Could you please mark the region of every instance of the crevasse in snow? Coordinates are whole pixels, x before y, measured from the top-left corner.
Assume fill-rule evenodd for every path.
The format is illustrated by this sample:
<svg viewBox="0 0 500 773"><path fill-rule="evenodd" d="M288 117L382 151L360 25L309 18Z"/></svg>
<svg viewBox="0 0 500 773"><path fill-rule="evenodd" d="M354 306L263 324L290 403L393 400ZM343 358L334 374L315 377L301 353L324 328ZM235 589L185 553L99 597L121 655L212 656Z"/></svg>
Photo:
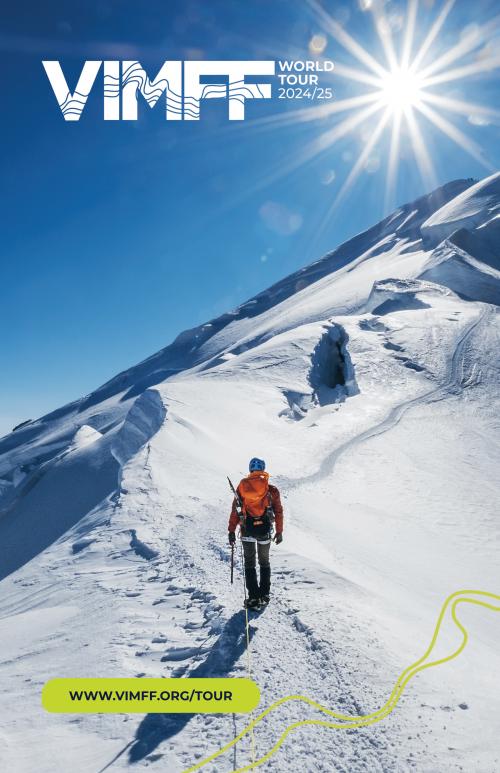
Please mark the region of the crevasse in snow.
<svg viewBox="0 0 500 773"><path fill-rule="evenodd" d="M396 674L425 650L436 612L447 593L461 587L498 588L500 525L497 515L499 450L500 175L479 182L457 180L396 210L382 222L217 319L182 333L172 344L82 398L14 431L0 441L0 662L3 753L6 769L22 773L87 770L128 768L131 762L179 772L231 738L245 717L169 715L139 717L47 715L37 709L41 684L53 676L242 676L246 671L239 565L234 587L228 583L227 518L231 500L225 475L239 479L253 455L263 456L285 504L285 541L272 551L273 578L271 606L251 626L252 668L265 705L286 694L305 692L322 703L354 715L377 709L388 697ZM474 643L455 665L418 676L395 713L382 724L351 734L310 727L295 734L273 759L274 771L341 770L357 773L379 770L495 771L500 757L495 722L500 706L492 675L498 671L498 621L471 614L469 625ZM281 716L259 726L257 744L262 754L275 743L278 728L297 718L296 709L283 707ZM243 743L219 762L224 770L249 763L248 747Z"/></svg>

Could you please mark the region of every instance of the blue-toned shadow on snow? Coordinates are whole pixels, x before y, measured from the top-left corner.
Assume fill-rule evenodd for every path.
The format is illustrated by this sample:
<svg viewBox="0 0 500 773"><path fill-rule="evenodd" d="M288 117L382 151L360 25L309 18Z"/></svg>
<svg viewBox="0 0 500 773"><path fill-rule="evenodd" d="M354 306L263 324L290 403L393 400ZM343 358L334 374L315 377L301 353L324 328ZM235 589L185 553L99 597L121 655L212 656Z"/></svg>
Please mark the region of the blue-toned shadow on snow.
<svg viewBox="0 0 500 773"><path fill-rule="evenodd" d="M228 620L218 640L205 660L196 667L188 676L192 677L226 677L245 650L246 646L245 621L245 610L240 610ZM176 713L162 714L153 713L146 716L137 729L136 736L129 750L129 761L132 763L140 761L150 754L163 742L178 734L189 722L195 714ZM250 624L249 629L250 641L253 637L255 630Z"/></svg>

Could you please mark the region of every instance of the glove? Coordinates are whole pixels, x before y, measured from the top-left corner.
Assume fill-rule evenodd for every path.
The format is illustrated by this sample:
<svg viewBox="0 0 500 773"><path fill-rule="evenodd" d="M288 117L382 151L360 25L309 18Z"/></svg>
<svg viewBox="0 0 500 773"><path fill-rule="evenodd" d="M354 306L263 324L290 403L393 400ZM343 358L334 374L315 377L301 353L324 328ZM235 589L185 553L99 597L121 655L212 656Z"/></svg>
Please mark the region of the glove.
<svg viewBox="0 0 500 773"><path fill-rule="evenodd" d="M234 531L229 531L228 534L228 538L229 542L231 545L235 544L236 540L236 536Z"/></svg>
<svg viewBox="0 0 500 773"><path fill-rule="evenodd" d="M283 540L283 535L280 531L279 533L276 533L274 539L275 542L278 546Z"/></svg>

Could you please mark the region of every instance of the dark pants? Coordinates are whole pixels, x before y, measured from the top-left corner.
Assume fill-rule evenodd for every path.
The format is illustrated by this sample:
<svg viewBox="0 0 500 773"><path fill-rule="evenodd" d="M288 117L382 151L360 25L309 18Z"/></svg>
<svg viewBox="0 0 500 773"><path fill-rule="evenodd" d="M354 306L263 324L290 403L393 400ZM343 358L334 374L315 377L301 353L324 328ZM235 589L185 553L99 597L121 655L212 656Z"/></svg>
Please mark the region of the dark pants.
<svg viewBox="0 0 500 773"><path fill-rule="evenodd" d="M265 595L269 595L270 589L270 581L271 573L269 556L270 548L270 542L265 543L259 542L252 542L242 541L244 554L245 572L245 580L249 598L258 598ZM260 571L260 584L257 579L256 562L256 556L257 554Z"/></svg>

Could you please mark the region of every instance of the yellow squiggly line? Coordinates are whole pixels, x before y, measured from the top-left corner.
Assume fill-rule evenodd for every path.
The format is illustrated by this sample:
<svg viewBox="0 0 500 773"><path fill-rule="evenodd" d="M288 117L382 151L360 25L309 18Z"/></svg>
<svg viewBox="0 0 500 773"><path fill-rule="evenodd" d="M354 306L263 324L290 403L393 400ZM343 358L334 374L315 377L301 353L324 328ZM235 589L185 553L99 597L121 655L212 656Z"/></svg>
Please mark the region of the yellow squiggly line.
<svg viewBox="0 0 500 773"><path fill-rule="evenodd" d="M419 672L453 660L464 650L469 638L467 631L458 619L456 613L456 607L461 603L471 603L500 613L500 607L476 598L469 598L469 596L477 596L494 600L500 603L500 595L478 590L459 590L449 595L442 606L430 644L422 657L404 670L398 678L386 703L376 711L369 714L357 717L341 714L325 707L306 696L298 695L288 695L274 702L243 729L236 737L212 754L183 772L184 773L193 773L229 750L234 746L270 713L283 704L293 701L301 701L327 715L336 718L337 722L315 719L300 720L289 725L271 749L264 755L248 765L237 769L234 773L241 773L255 769L271 758L279 749L289 734L297 728L311 725L327 727L335 729L352 729L368 726L384 719L394 710L408 682ZM452 654L433 661L426 662L434 649L440 632L445 614L451 604L451 618L462 634L462 642Z"/></svg>

